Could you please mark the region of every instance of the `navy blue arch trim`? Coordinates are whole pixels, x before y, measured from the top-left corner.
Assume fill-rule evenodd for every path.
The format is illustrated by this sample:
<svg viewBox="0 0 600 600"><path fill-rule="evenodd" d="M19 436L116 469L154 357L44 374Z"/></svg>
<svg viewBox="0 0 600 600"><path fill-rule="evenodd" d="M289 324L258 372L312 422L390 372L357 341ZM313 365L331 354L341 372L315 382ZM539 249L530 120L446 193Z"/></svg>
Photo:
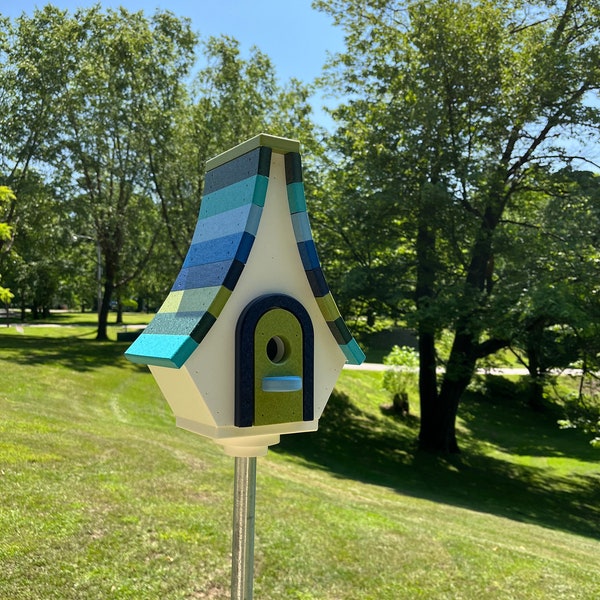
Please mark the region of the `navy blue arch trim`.
<svg viewBox="0 0 600 600"><path fill-rule="evenodd" d="M257 298L249 303L241 314L236 325L235 378L235 407L234 424L238 427L249 427L253 425L255 400L254 393L255 364L254 337L256 327L260 318L270 310L276 308L280 308L288 311L298 319L301 327L303 338L303 421L310 421L314 420L314 332L311 318L303 305L292 297L282 294L268 294Z"/></svg>

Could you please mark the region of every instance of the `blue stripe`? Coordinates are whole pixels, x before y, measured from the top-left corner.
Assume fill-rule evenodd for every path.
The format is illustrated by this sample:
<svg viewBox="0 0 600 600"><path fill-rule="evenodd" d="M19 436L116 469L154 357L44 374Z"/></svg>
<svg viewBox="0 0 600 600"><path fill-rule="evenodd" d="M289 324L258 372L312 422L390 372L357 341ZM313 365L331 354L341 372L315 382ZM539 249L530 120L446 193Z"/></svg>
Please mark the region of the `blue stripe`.
<svg viewBox="0 0 600 600"><path fill-rule="evenodd" d="M245 231L246 231L256 237L256 235L262 214L263 207L255 204L252 204L249 212L247 222L245 227Z"/></svg>
<svg viewBox="0 0 600 600"><path fill-rule="evenodd" d="M311 240L304 242L300 242L297 244L304 268L306 271L318 268L320 267L320 263L314 242Z"/></svg>
<svg viewBox="0 0 600 600"><path fill-rule="evenodd" d="M223 261L233 259L236 255L243 233L241 232L198 243L191 245L183 265L183 268Z"/></svg>
<svg viewBox="0 0 600 600"><path fill-rule="evenodd" d="M292 223L296 240L298 242L307 241L313 239L309 221L308 216L306 212L300 212L292 214Z"/></svg>
<svg viewBox="0 0 600 600"><path fill-rule="evenodd" d="M247 228L247 224L252 216L254 204L247 204L237 208L202 219L198 220L192 241L192 245L206 241L223 237L240 232Z"/></svg>
<svg viewBox="0 0 600 600"><path fill-rule="evenodd" d="M271 376L262 378L262 390L266 392L290 392L302 390L302 378L298 376Z"/></svg>

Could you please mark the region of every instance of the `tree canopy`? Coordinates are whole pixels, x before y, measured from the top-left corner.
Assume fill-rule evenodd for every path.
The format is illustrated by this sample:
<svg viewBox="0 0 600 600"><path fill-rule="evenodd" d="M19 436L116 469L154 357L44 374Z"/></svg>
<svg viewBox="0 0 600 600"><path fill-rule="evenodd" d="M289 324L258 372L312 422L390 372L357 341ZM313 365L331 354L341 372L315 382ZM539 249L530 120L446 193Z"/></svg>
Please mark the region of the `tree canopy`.
<svg viewBox="0 0 600 600"><path fill-rule="evenodd" d="M198 71L195 63L199 42L187 19L180 19L168 11L156 11L151 17L121 8L103 10L99 5L69 13L49 5L12 22L6 19L0 49L0 75L4 92L0 99L0 177L16 191L7 211L7 223L15 225L16 241L21 250L10 272L23 300L36 307L56 295L60 269L58 255L63 253L73 276L83 262L100 283L98 339L106 339L107 318L112 299L136 292L155 306L152 296L164 296L189 246L200 203L205 160L261 130L298 137L314 147L307 87L295 80L281 87L270 59L255 48L245 60L236 41L229 37L211 38L202 45L206 66ZM38 229L25 224L42 196L29 185L40 174L45 184L44 202L51 202L61 230L46 238L51 219ZM49 252L42 239L61 243L58 251ZM34 263L49 282L44 286L31 269ZM93 241L99 253L87 252L83 240ZM93 280L80 285L93 293Z"/></svg>
<svg viewBox="0 0 600 600"><path fill-rule="evenodd" d="M360 195L360 205L377 206L382 198L399 230L387 240L399 248L409 242L412 251L399 254L409 262L402 272L410 279L414 305L413 317L419 336L421 417L420 447L449 452L458 451L455 422L459 400L472 377L478 360L511 343L513 332L505 327L507 314L500 310L532 291L510 276L518 270L519 258L515 251L521 231L545 225L536 221L548 175L562 167L593 160L587 144L598 137L599 111L590 101L600 90L599 51L600 7L596 1L526 2L508 0L411 2L385 1L319 0L315 5L329 12L346 32L346 50L329 64L329 86L345 99L333 113L339 124L333 150L342 157L345 180L361 179L361 189L338 188L338 194L348 202ZM454 339L442 381L438 386L436 338L443 328L453 331ZM372 215L359 208L365 220ZM399 256L391 252L388 261Z"/></svg>

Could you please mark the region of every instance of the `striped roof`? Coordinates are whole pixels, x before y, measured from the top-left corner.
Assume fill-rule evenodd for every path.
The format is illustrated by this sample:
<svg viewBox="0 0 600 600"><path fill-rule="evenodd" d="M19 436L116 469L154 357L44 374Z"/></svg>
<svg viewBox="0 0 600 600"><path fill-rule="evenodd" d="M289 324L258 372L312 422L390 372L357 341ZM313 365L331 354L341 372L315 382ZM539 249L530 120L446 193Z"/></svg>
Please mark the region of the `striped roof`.
<svg viewBox="0 0 600 600"><path fill-rule="evenodd" d="M217 319L235 287L250 255L266 198L272 151L284 154L288 202L297 245L308 280L322 314L348 362L355 364L363 363L364 355L343 321L325 280L313 240L307 213L298 142L261 134L208 162L203 197L194 236L181 270L167 298L149 325L127 350L125 356L134 363L180 368L201 342Z"/></svg>

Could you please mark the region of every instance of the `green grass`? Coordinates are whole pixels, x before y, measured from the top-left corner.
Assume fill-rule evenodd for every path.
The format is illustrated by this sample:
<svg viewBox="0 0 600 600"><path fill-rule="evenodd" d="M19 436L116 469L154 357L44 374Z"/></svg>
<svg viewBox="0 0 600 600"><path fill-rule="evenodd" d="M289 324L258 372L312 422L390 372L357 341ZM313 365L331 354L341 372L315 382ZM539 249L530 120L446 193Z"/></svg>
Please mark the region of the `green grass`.
<svg viewBox="0 0 600 600"><path fill-rule="evenodd" d="M57 326L55 325L84 326L95 329L97 326L97 313L93 312L87 312L83 313L79 312L51 311L49 317L33 320L29 312L23 327L38 327L46 325ZM154 317L152 313L124 312L123 317L124 324L116 324L116 312L110 312L108 319L109 329L115 328L120 331L124 326L146 324ZM13 316L9 319L10 324L20 323L20 313L18 318ZM0 328L6 324L6 317L0 317Z"/></svg>
<svg viewBox="0 0 600 600"><path fill-rule="evenodd" d="M556 599L600 597L600 456L577 431L557 429L553 413L533 413L515 398L490 399L474 394L464 402L460 415L462 455L447 460L417 453L414 444L418 423L416 416L404 421L384 416L378 406L388 400L379 389L381 373L344 372L316 433L287 436L258 465L255 598L266 599ZM82 325L58 328L0 329L0 599L168 599L229 598L233 462L214 443L176 428L171 413L147 370L122 359L127 344L95 342Z"/></svg>

